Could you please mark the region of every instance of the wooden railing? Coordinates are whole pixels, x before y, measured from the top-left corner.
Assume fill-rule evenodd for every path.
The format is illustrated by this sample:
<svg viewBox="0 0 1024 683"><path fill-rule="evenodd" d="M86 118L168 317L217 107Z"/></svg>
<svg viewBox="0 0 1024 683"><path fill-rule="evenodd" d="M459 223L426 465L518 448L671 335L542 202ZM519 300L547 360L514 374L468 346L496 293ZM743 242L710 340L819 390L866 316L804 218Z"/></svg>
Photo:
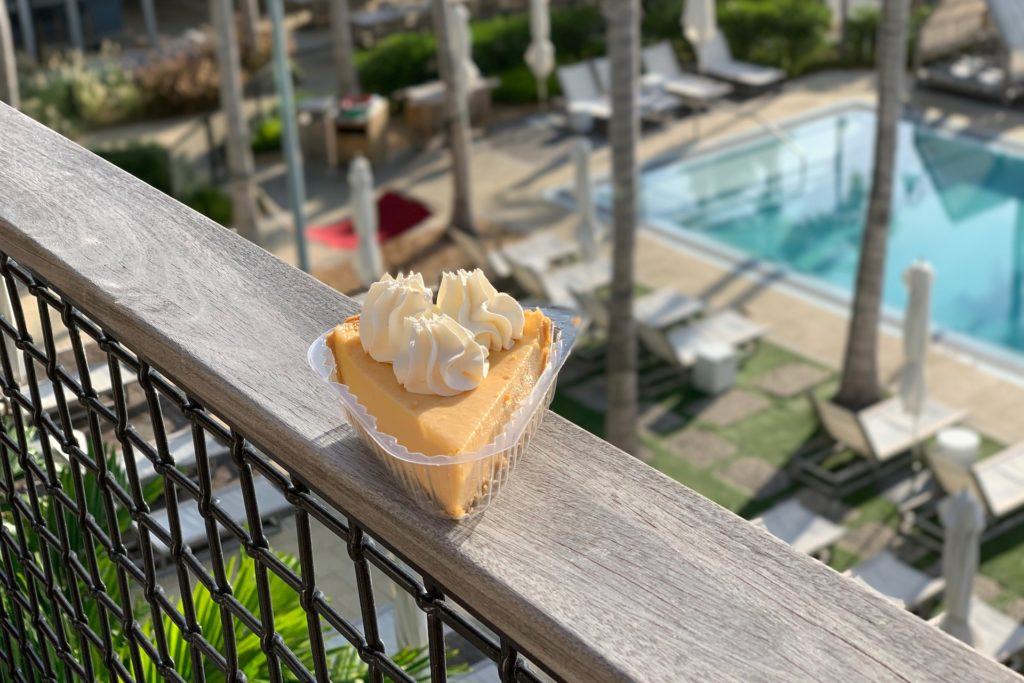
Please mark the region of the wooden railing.
<svg viewBox="0 0 1024 683"><path fill-rule="evenodd" d="M555 677L572 681L671 680L1013 680L1016 675L706 499L556 415L550 413L510 484L486 513L461 524L426 516L408 502L342 419L332 391L315 379L306 364L305 349L321 332L357 310L351 300L6 106L0 106L0 250L13 260L2 268L9 279L19 267L41 279L35 287L51 290L108 334L107 348L135 353L141 372L168 380L231 427L238 464L249 466L240 444L253 445L290 473L289 501L317 517L312 500L324 500L339 521L338 561L364 561L362 549L379 545L391 549L424 577L424 584L409 585L431 616L431 630L459 620L443 607L453 600L493 629L498 639L478 644L494 658L504 679L532 677L521 654ZM375 631L352 636L376 677L391 671ZM20 643L12 616L0 614L4 637ZM242 544L261 561L261 541L256 533ZM316 591L309 576L297 588L311 601ZM272 637L262 633L268 657L279 655ZM192 562L191 552L178 547L175 561ZM438 661L432 640L436 680L443 680ZM143 513L136 511L141 527L153 526ZM198 497L208 496L208 482L200 482ZM196 491L179 490L178 498L197 497ZM128 568L128 554L114 558ZM15 577L4 574L10 592Z"/></svg>

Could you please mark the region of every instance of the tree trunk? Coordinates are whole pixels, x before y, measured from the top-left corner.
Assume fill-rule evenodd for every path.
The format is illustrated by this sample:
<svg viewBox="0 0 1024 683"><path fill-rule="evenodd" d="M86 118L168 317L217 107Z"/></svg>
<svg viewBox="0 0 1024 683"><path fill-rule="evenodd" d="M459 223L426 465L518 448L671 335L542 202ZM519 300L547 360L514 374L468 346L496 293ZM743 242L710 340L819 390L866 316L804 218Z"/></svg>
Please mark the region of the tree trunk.
<svg viewBox="0 0 1024 683"><path fill-rule="evenodd" d="M143 18L148 40L150 47L158 47L159 43L159 35L154 0L141 0L141 7Z"/></svg>
<svg viewBox="0 0 1024 683"><path fill-rule="evenodd" d="M875 162L867 221L862 239L856 284L840 388L834 401L856 411L881 399L881 388L878 377L877 348L880 311L884 281L886 251L890 220L894 169L898 136L898 124L902 108L903 84L906 67L906 38L908 18L908 0L885 0L877 41L878 87L879 97L875 146Z"/></svg>
<svg viewBox="0 0 1024 683"><path fill-rule="evenodd" d="M342 97L359 92L360 88L355 66L354 51L354 44L351 26L351 15L348 0L331 0L330 9L330 18L332 37L332 41L338 97Z"/></svg>
<svg viewBox="0 0 1024 683"><path fill-rule="evenodd" d="M5 6L0 6L0 100L15 108L20 108L20 92L15 57L13 39L8 13Z"/></svg>
<svg viewBox="0 0 1024 683"><path fill-rule="evenodd" d="M239 7L241 20L242 40L242 44L247 55L254 53L258 46L259 32L259 5L258 0L239 0Z"/></svg>
<svg viewBox="0 0 1024 683"><path fill-rule="evenodd" d="M472 190L470 174L471 134L465 70L455 64L450 12L448 0L432 0L433 18L438 47L438 64L440 75L445 87L445 102L453 182L452 213L449 226L472 235L477 235L472 206Z"/></svg>
<svg viewBox="0 0 1024 683"><path fill-rule="evenodd" d="M18 11L23 50L33 62L38 59L38 53L32 14L28 0L16 0Z"/></svg>
<svg viewBox="0 0 1024 683"><path fill-rule="evenodd" d="M639 73L639 0L607 0L605 4L608 52L611 66L611 93L612 115L609 127L609 139L612 156L613 204L613 272L609 305L610 324L607 354L608 409L606 416L606 439L628 453L639 455L639 447L636 427L637 415L637 341L633 316L635 228L637 219L637 187L638 183L636 149L639 133L639 119L637 106Z"/></svg>
<svg viewBox="0 0 1024 683"><path fill-rule="evenodd" d="M230 193L232 201L232 224L239 234L257 244L261 244L257 215L256 190L253 177L254 167L247 120L244 111L240 59L233 18L232 0L210 0L211 20L217 36L217 54L220 83L220 94L221 106L225 119Z"/></svg>
<svg viewBox="0 0 1024 683"><path fill-rule="evenodd" d="M64 4L66 25L68 41L74 49L80 51L84 50L85 44L81 16L77 0L65 0Z"/></svg>

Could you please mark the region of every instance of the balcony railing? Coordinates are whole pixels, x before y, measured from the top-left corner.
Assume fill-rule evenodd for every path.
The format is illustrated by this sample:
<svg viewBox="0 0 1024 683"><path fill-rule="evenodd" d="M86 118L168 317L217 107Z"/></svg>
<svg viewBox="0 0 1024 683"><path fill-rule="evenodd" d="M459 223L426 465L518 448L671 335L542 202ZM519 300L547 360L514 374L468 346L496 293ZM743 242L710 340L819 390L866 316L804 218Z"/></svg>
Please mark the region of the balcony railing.
<svg viewBox="0 0 1024 683"><path fill-rule="evenodd" d="M167 680L201 679L204 668L234 674L239 667L238 633L256 634L271 680L329 680L326 638L343 637L369 667L370 680L411 680L382 644L371 567L413 597L428 619L430 678L446 680L446 628L493 661L502 680L536 680L540 672L568 681L719 679L883 679L1002 680L1015 675L730 513L553 414L548 417L514 479L486 514L458 525L425 515L407 501L341 418L334 396L306 367L305 349L318 334L356 310L352 301L7 107L0 105L0 268L12 310L0 323L0 362L7 409L0 453L0 678L12 680L143 679L151 669ZM295 522L299 566L283 562L270 546L264 523L269 490L281 493ZM354 566L360 620L346 618L321 588L325 557ZM210 447L227 447L241 484L245 524L226 512L218 501ZM234 591L221 537L238 543L254 567L258 609L249 609ZM274 623L281 584L302 602L307 643L298 652ZM191 428L195 465L187 468L171 455L165 422L169 412L179 413ZM213 643L201 629L192 594L206 592L226 635ZM184 541L181 519L185 509L198 512L206 529L201 552ZM161 589L160 558L170 563L179 603ZM313 548L312 523L329 529L337 545ZM154 499L141 480L141 468L151 467L162 484ZM105 458L101 442L113 438L117 457ZM100 359L110 376L90 376ZM174 631L185 648L168 646ZM92 481L100 499L86 500Z"/></svg>

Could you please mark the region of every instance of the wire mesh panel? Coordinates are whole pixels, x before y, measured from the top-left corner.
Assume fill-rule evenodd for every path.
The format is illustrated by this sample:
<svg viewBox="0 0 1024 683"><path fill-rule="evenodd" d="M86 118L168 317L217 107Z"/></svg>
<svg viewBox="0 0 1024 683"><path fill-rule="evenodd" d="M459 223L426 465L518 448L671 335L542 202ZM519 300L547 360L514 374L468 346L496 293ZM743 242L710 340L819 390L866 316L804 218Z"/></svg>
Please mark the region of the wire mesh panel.
<svg viewBox="0 0 1024 683"><path fill-rule="evenodd" d="M0 449L0 679L18 681L96 679L198 681L210 679L443 681L473 664L478 681L488 667L501 680L538 680L518 647L430 577L411 567L349 514L330 505L245 438L245 425L230 425L147 362L144 349L127 349L69 298L2 253L0 267L8 306L0 306L0 370L4 398ZM418 608L423 625L420 642L390 643L396 612L379 608L389 594L403 595Z"/></svg>

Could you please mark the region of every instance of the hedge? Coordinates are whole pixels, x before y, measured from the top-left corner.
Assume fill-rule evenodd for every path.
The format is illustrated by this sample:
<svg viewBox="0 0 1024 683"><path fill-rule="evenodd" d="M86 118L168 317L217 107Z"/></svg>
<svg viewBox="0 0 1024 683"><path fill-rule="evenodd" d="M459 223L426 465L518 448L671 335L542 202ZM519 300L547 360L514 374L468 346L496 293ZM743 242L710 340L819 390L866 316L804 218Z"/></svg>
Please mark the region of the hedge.
<svg viewBox="0 0 1024 683"><path fill-rule="evenodd" d="M727 0L718 6L718 20L736 58L778 66L793 76L802 73L825 58L828 46L825 38L831 22L830 12L822 0Z"/></svg>

